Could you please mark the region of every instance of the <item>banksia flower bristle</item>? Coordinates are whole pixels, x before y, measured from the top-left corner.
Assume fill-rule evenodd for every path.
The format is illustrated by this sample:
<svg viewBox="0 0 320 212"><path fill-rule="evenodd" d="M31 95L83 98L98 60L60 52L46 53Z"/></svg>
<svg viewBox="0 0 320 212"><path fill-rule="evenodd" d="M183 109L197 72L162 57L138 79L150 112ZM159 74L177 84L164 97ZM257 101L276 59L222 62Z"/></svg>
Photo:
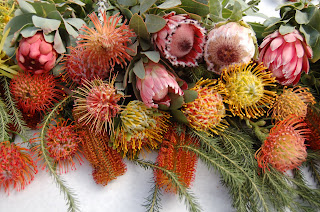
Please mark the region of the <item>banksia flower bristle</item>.
<svg viewBox="0 0 320 212"><path fill-rule="evenodd" d="M233 65L224 70L221 76L221 80L224 85L225 89L225 101L228 105L228 109L232 112L232 114L241 118L247 117L248 118L257 118L263 115L265 111L264 107L270 108L274 101L276 94L274 91L269 90L264 87L267 86L276 86L275 82L275 78L271 77L271 73L265 70L267 69L261 64L257 65L251 62L247 64L246 63Z"/></svg>
<svg viewBox="0 0 320 212"><path fill-rule="evenodd" d="M184 131L187 129L183 128L181 132L177 133L177 127L173 127L166 135L164 140L160 148L156 163L160 166L174 172L178 177L179 181L185 186L189 188L191 184L195 177L195 175L197 160L196 154L190 151L187 151L178 146L185 145L199 145L198 141L197 141ZM156 169L154 173L156 184L161 188L168 192L176 193L176 187L172 183L170 179L160 170Z"/></svg>
<svg viewBox="0 0 320 212"><path fill-rule="evenodd" d="M170 116L163 112L161 113L157 111L157 109L148 108L143 102L137 101L131 101L122 111L120 116L121 122L117 128L116 128L111 140L113 143L114 148L115 148L122 152L123 156L127 156L129 159L134 158L137 154L142 148L149 149L154 149L158 147L158 144L162 142L163 135L164 135L168 128L168 120Z"/></svg>
<svg viewBox="0 0 320 212"><path fill-rule="evenodd" d="M215 80L200 80L191 90L198 91L198 97L194 101L184 104L182 111L185 115L191 127L197 130L206 132L211 131L217 134L219 130L223 130L226 126L222 121L225 116L225 107L223 103L223 99L221 95L220 95L218 91L218 87Z"/></svg>
<svg viewBox="0 0 320 212"><path fill-rule="evenodd" d="M116 116L119 112L121 108L117 103L124 95L118 93L114 86L114 80L110 83L104 83L101 79L97 79L90 82L89 81L85 81L82 87L80 87L74 92L75 96L74 112L79 117L78 122L83 126L88 126L91 131L97 133L103 133L107 132L108 127L112 128L112 118Z"/></svg>
<svg viewBox="0 0 320 212"><path fill-rule="evenodd" d="M104 69L104 67L97 61L89 61L88 63L89 53L85 52L83 48L76 48L70 47L71 51L70 52L64 59L64 65L63 70L65 70L65 72L63 76L64 81L70 82L71 81L77 84L83 84L85 80L86 81L91 81L97 78L106 79L109 75L108 70Z"/></svg>
<svg viewBox="0 0 320 212"><path fill-rule="evenodd" d="M293 114L298 116L305 117L307 112L308 103L314 104L315 103L315 99L311 93L310 93L308 88L304 88L299 86L297 86L293 88L284 88L283 93L277 97L273 106L273 107L269 109L272 110L272 118L278 120L282 120L289 116Z"/></svg>
<svg viewBox="0 0 320 212"><path fill-rule="evenodd" d="M264 142L261 148L257 151L255 156L258 162L259 167L263 168L263 169L267 168L269 164L278 170L282 172L296 168L302 164L306 160L307 154L305 142L307 136L310 132L310 130L306 128L306 124L301 117L293 116L288 116L285 120L277 122L275 126L271 129L269 135Z"/></svg>
<svg viewBox="0 0 320 212"><path fill-rule="evenodd" d="M29 153L29 150L9 142L10 141L5 141L0 143L0 189L3 188L8 194L11 186L18 191L24 189L26 185L30 183L34 178L34 176L37 172L37 168L32 158Z"/></svg>
<svg viewBox="0 0 320 212"><path fill-rule="evenodd" d="M309 106L307 110L307 116L306 114L305 122L307 123L308 127L311 131L307 139L307 143L310 147L311 149L316 150L320 150L320 110L317 108Z"/></svg>
<svg viewBox="0 0 320 212"><path fill-rule="evenodd" d="M85 34L80 34L78 38L82 39L78 41L78 46L84 49L87 53L87 62L93 64L97 63L101 65L106 72L111 71L116 64L120 64L122 68L126 64L126 60L130 60L131 56L127 52L127 50L132 50L126 46L131 42L130 38L136 35L129 28L129 26L124 23L117 27L121 19L121 15L119 18L117 15L111 16L108 19L105 12L102 13L103 22L101 23L99 19L95 13L90 14L89 17L95 26L95 30L86 26L81 29Z"/></svg>
<svg viewBox="0 0 320 212"><path fill-rule="evenodd" d="M57 102L65 93L61 90L56 88L57 82L53 75L46 74L36 75L32 75L28 73L20 73L14 77L11 82L10 87L11 92L14 98L17 102L18 107L22 110L23 113L31 114L31 115L37 112L44 113Z"/></svg>
<svg viewBox="0 0 320 212"><path fill-rule="evenodd" d="M76 127L73 123L68 120L64 121L59 119L58 121L54 120L55 124L56 125L50 124L45 137L46 143L46 148L55 165L59 165L58 166L60 173L68 173L69 169L74 170L76 169L74 159L75 159L81 164L82 160L79 154L79 144L80 140L79 135L76 131ZM40 158L41 158L42 153L40 149L40 145L38 145L33 147L33 151L37 153ZM31 140L32 143L38 140L38 138Z"/></svg>
<svg viewBox="0 0 320 212"><path fill-rule="evenodd" d="M97 184L106 185L111 181L122 175L126 172L126 166L122 159L121 155L115 150L108 146L109 139L108 135L94 134L90 131L88 127L82 127L81 130L83 133L81 136L81 145L83 149L83 153L86 159L89 161L93 168L92 174L94 179ZM76 119L79 117L75 117Z"/></svg>

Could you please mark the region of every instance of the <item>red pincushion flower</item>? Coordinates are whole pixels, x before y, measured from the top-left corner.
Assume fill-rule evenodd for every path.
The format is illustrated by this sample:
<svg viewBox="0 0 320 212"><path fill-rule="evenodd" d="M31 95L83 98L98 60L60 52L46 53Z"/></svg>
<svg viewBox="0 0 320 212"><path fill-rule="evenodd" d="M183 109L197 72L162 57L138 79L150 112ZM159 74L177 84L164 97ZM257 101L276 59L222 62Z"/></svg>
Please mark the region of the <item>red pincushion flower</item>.
<svg viewBox="0 0 320 212"><path fill-rule="evenodd" d="M37 168L32 158L29 153L29 150L9 142L10 141L5 141L0 143L0 189L4 188L5 192L9 192L11 186L19 191L25 188L25 186L31 182L34 178L34 176L37 172Z"/></svg>
<svg viewBox="0 0 320 212"><path fill-rule="evenodd" d="M57 56L57 52L53 48L53 44L46 42L42 32L38 32L33 36L28 38L24 38L20 41L19 46L17 50L16 58L20 67L24 70L35 74L39 74L43 73L48 72L54 67L56 60Z"/></svg>
<svg viewBox="0 0 320 212"><path fill-rule="evenodd" d="M175 15L175 12L172 12L162 17L167 21L166 26L162 29L156 33L152 34L152 40L155 45L164 57L170 61L174 65L179 65L193 67L198 65L196 60L202 57L203 53L203 48L205 40L205 34L206 30L200 26L200 24L195 20L190 19L190 16L186 14Z"/></svg>
<svg viewBox="0 0 320 212"><path fill-rule="evenodd" d="M12 79L10 86L11 91L14 98L17 102L18 107L25 113L33 114L36 112L45 112L49 108L56 102L61 98L64 92L56 88L57 81L55 80L54 76L47 74L36 75L32 75L28 73L20 73Z"/></svg>
<svg viewBox="0 0 320 212"><path fill-rule="evenodd" d="M265 169L269 164L278 170L282 172L296 168L302 164L306 159L307 155L305 142L306 136L310 131L306 128L306 124L301 117L294 116L290 116L282 121L277 122L275 126L271 129L269 135L260 149L256 152L256 156L259 166L260 167Z"/></svg>

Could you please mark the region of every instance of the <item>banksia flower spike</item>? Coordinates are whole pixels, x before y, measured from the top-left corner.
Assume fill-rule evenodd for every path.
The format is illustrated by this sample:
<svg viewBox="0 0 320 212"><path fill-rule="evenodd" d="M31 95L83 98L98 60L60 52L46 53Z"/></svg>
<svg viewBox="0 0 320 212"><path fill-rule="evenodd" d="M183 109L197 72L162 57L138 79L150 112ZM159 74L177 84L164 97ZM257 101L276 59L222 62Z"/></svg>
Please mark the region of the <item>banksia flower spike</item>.
<svg viewBox="0 0 320 212"><path fill-rule="evenodd" d="M86 34L80 34L78 38L82 39L78 41L78 47L83 48L86 53L87 59L87 63L94 64L98 64L107 72L111 71L116 64L120 64L122 68L126 64L126 60L130 60L131 56L127 52L127 50L132 50L126 46L131 42L130 38L135 36L135 35L128 25L125 25L125 22L117 26L121 20L121 16L115 15L107 18L105 11L101 13L103 20L102 24L99 19L95 13L90 14L89 17L93 23L95 27L95 29L85 26L81 30Z"/></svg>
<svg viewBox="0 0 320 212"><path fill-rule="evenodd" d="M57 82L53 75L46 74L36 75L32 75L29 73L20 73L11 80L10 89L14 98L17 102L18 107L25 113L32 115L37 112L44 113L57 102L65 94L61 89L56 88Z"/></svg>
<svg viewBox="0 0 320 212"><path fill-rule="evenodd" d="M0 189L3 188L5 192L9 192L11 187L19 191L25 188L25 186L29 184L34 178L34 176L37 172L37 168L32 158L29 153L29 150L9 142L10 141L4 141L0 143Z"/></svg>
<svg viewBox="0 0 320 212"><path fill-rule="evenodd" d="M305 117L307 113L307 108L309 103L311 104L315 104L315 99L311 93L310 93L308 88L304 88L299 86L297 86L293 88L286 88L286 86L283 90L283 93L277 96L274 105L270 109L272 112L272 118L276 120L282 120L289 116L290 115L295 115L303 117Z"/></svg>
<svg viewBox="0 0 320 212"><path fill-rule="evenodd" d="M224 129L227 125L223 121L224 116L225 118L226 112L225 107L223 102L223 98L219 92L219 87L216 82L216 80L199 80L196 84L191 90L198 91L198 97L194 101L187 103L183 105L182 111L186 117L191 127L199 131L209 132L210 131L216 133Z"/></svg>
<svg viewBox="0 0 320 212"><path fill-rule="evenodd" d="M292 84L295 85L299 82L302 70L307 73L309 72L309 63L308 59L312 57L313 53L311 47L307 45L306 41L300 33L296 29L293 32L283 35L278 31L276 31L269 35L265 37L259 48L260 50L259 62L263 62L266 67L273 73L273 75L281 85L288 85Z"/></svg>
<svg viewBox="0 0 320 212"><path fill-rule="evenodd" d="M315 107L309 106L307 110L307 116L306 114L305 122L306 122L308 127L311 131L307 139L307 143L310 148L314 150L320 150L320 111L319 109Z"/></svg>
<svg viewBox="0 0 320 212"><path fill-rule="evenodd" d="M261 148L257 151L255 156L258 162L259 167L263 168L263 169L267 168L269 164L278 170L282 172L296 168L302 164L306 160L307 154L305 142L307 136L310 132L310 130L306 128L306 124L301 117L293 116L288 116L285 120L277 122L275 126L271 129L269 135L264 142Z"/></svg>
<svg viewBox="0 0 320 212"><path fill-rule="evenodd" d="M171 93L177 94L181 96L184 94L182 90L178 84L175 76L171 72L167 71L164 65L156 63L150 61L145 65L145 78L143 79L136 77L137 81L136 86L140 94L142 101L149 107L158 108L159 103L169 107L171 102L169 95Z"/></svg>
<svg viewBox="0 0 320 212"><path fill-rule="evenodd" d="M49 43L44 39L43 32L37 32L33 37L24 38L20 41L19 46L17 50L16 57L18 64L24 71L36 74L48 73L54 66L56 61L57 56L57 52L53 48L53 44Z"/></svg>
<svg viewBox="0 0 320 212"><path fill-rule="evenodd" d="M118 93L114 86L114 80L107 84L100 79L96 79L92 81L85 81L83 85L74 91L75 102L73 112L79 116L78 123L84 126L88 126L92 132L104 134L108 128L112 128L112 118L116 116L120 111L120 105L117 104L120 99L124 97L124 95Z"/></svg>
<svg viewBox="0 0 320 212"><path fill-rule="evenodd" d="M64 121L59 119L58 121L54 120L55 124L56 125L50 124L45 137L46 143L46 148L55 165L58 165L59 171L61 173L68 173L69 169L74 170L76 169L74 159L75 159L81 164L82 160L79 154L79 149L80 137L79 139L80 134L76 132L76 126L69 120ZM38 153L39 159L41 159L42 153L40 149L40 145L36 145L31 149L36 153ZM38 138L31 140L32 143L36 142Z"/></svg>
<svg viewBox="0 0 320 212"><path fill-rule="evenodd" d="M191 184L195 177L196 167L197 163L197 159L196 154L190 151L187 151L178 146L185 145L199 145L198 141L197 141L188 134L187 135L185 127L182 127L181 132L177 133L177 126L174 126L166 135L162 144L161 145L158 156L156 162L159 166L167 169L174 172L178 176L179 180L185 187L190 188ZM168 192L176 193L176 187L172 183L170 179L160 170L156 169L154 172L155 181L158 186Z"/></svg>
<svg viewBox="0 0 320 212"><path fill-rule="evenodd" d="M204 48L204 58L207 64L207 69L216 73L217 74L221 74L222 70L230 65L241 63L248 63L255 56L256 50L256 40L254 31L248 25L243 22L238 23L236 22L231 22L224 24L217 24L216 27L209 32L207 41Z"/></svg>
<svg viewBox="0 0 320 212"><path fill-rule="evenodd" d="M228 104L228 108L232 113L232 114L241 118L247 117L248 118L256 118L262 116L265 112L264 107L270 108L274 101L276 94L274 91L269 90L264 87L269 86L275 86L275 78L271 77L272 73L265 71L267 69L261 64L257 65L251 62L247 64L238 64L230 66L224 70L221 76L221 81L225 89L225 94L224 98L226 103Z"/></svg>
<svg viewBox="0 0 320 212"><path fill-rule="evenodd" d="M120 115L120 124L115 130L114 134L111 139L113 143L113 147L123 154L123 156L126 156L130 159L136 156L139 151L143 148L147 149L153 149L157 148L162 141L163 136L166 132L169 127L168 124L169 115L163 112L161 114L157 109L149 108L141 101L131 101L123 110Z"/></svg>
<svg viewBox="0 0 320 212"><path fill-rule="evenodd" d="M152 40L157 48L165 58L169 60L172 64L176 66L178 65L192 67L199 65L196 60L202 57L203 53L203 48L205 40L205 29L195 20L190 19L190 16L186 14L175 15L175 11L163 16L167 23L166 26L157 32L152 35Z"/></svg>

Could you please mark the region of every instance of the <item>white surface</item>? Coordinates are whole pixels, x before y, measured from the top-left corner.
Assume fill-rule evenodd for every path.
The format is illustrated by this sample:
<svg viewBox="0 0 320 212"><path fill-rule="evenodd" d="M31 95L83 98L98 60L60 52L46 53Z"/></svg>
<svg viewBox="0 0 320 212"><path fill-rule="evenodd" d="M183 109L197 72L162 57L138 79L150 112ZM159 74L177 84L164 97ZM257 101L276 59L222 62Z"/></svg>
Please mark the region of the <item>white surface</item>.
<svg viewBox="0 0 320 212"><path fill-rule="evenodd" d="M77 165L77 170L62 175L62 177L77 195L77 199L82 212L121 212L126 211L137 212L146 211L142 205L149 194L150 189L152 185L150 182L153 176L151 169L146 171L142 168L134 165L129 161L125 161L127 165L127 172L104 187L95 183L91 176L92 169L86 160L82 166ZM11 191L9 196L0 190L0 212L64 212L68 210L63 196L60 192L49 173L40 169L34 180L22 192ZM195 194L204 212L225 212L233 211L227 189L220 184L220 178L218 173L212 170L210 172L203 163L199 162L197 168L196 177L191 190ZM163 193L162 200L162 212L186 212L187 210L183 202L179 201L177 196L171 194ZM260 7L262 13L272 16L278 16L279 12L274 10L277 1L262 0ZM253 19L260 22L263 20Z"/></svg>

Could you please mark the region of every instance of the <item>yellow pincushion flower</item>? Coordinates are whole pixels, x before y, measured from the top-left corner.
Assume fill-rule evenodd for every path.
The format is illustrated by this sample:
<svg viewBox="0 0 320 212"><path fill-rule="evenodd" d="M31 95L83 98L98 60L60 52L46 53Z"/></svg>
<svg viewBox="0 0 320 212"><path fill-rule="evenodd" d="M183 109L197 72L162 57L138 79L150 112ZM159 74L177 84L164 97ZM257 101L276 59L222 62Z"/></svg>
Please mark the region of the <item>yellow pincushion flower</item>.
<svg viewBox="0 0 320 212"><path fill-rule="evenodd" d="M247 64L244 63L240 64L232 65L227 68L223 70L221 77L221 81L225 89L225 102L227 103L232 114L241 118L247 117L248 118L257 118L263 115L265 111L264 107L270 108L275 99L276 93L265 88L267 86L276 86L276 81L271 72L267 71L265 67L261 64L257 65L251 62Z"/></svg>
<svg viewBox="0 0 320 212"><path fill-rule="evenodd" d="M309 91L309 89L298 86L293 87L295 88L287 88L285 87L282 94L278 96L277 97L275 103L271 109L272 113L272 118L276 120L282 120L289 116L290 115L294 114L298 116L305 117L307 113L307 109L308 103L315 104L315 99Z"/></svg>

